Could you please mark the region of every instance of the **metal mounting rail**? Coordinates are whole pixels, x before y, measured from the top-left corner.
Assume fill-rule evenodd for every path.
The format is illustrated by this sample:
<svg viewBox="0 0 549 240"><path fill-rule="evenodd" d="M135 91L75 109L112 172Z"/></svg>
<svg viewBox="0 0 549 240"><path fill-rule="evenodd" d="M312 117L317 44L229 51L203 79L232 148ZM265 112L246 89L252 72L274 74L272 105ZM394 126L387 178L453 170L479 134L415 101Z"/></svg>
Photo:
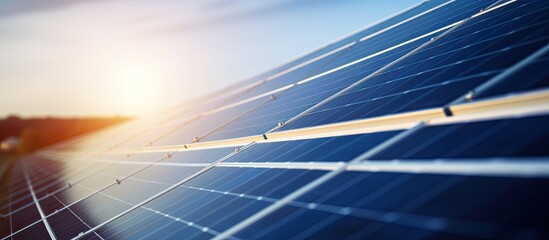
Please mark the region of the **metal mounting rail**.
<svg viewBox="0 0 549 240"><path fill-rule="evenodd" d="M524 116L544 114L549 112L549 88L512 95L509 95L448 106L454 115L450 117L446 116L442 107L395 114L386 116L377 117L341 122L297 129L228 139L191 143L182 145L161 146L107 150L103 149L98 149L87 151L63 151L56 152L50 151L44 153L69 155L96 154L100 152L106 155L112 155L134 153L167 152L175 152L205 149L234 147L243 146L253 142L259 143L298 140L340 136L398 130L408 129L414 126L418 121L424 121L430 124L447 124L459 121L476 121L507 118L517 116Z"/></svg>

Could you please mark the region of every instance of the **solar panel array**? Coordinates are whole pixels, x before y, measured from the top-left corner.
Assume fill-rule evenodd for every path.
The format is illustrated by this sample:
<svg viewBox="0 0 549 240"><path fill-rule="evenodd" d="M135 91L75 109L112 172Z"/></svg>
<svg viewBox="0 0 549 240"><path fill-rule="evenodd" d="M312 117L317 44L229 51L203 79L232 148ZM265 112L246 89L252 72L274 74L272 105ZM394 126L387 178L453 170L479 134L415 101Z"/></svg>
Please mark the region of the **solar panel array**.
<svg viewBox="0 0 549 240"><path fill-rule="evenodd" d="M549 34L549 1L504 0L496 1L432 0L418 4L382 21L259 75L196 101L186 103L152 117L141 119L64 143L18 160L2 176L0 234L1 239L284 239L488 238L547 239L549 210L549 82L547 66Z"/></svg>

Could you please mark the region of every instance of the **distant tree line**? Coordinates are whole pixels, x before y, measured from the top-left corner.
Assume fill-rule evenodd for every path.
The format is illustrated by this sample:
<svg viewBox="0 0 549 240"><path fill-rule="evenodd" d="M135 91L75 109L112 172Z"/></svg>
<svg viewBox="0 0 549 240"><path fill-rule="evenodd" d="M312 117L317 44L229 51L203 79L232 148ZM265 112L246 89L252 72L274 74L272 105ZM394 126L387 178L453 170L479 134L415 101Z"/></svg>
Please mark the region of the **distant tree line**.
<svg viewBox="0 0 549 240"><path fill-rule="evenodd" d="M27 153L76 136L102 128L129 120L131 118L125 117L99 118L100 117L92 118L30 118L26 119L15 116L10 116L0 120L0 141L8 137L13 136L19 137L20 143L17 152L22 154Z"/></svg>

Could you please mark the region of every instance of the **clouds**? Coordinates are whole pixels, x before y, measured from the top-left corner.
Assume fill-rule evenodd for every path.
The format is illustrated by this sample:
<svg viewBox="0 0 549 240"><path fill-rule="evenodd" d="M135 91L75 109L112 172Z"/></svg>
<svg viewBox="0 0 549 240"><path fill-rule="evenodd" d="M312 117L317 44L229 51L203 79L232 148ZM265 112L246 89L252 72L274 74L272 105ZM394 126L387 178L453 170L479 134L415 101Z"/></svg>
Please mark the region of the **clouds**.
<svg viewBox="0 0 549 240"><path fill-rule="evenodd" d="M43 11L53 10L79 4L86 1L92 1L90 0L49 0L45 1L37 0L3 0L0 9L0 18L12 16L22 14L29 14L34 12Z"/></svg>

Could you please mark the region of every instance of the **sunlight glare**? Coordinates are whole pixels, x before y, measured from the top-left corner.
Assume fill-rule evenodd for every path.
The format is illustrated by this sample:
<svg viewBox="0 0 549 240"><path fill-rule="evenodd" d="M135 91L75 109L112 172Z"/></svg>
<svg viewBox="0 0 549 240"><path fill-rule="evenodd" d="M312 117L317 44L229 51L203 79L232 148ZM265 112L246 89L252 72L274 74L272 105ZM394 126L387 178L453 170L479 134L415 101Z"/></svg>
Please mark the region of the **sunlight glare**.
<svg viewBox="0 0 549 240"><path fill-rule="evenodd" d="M159 81L158 80L159 74L154 71L149 65L127 65L126 66L120 67L118 71L118 78L116 81L120 85L116 88L120 90L119 100L118 98L119 104L124 106L132 112L150 112L148 110L154 106L158 96Z"/></svg>

